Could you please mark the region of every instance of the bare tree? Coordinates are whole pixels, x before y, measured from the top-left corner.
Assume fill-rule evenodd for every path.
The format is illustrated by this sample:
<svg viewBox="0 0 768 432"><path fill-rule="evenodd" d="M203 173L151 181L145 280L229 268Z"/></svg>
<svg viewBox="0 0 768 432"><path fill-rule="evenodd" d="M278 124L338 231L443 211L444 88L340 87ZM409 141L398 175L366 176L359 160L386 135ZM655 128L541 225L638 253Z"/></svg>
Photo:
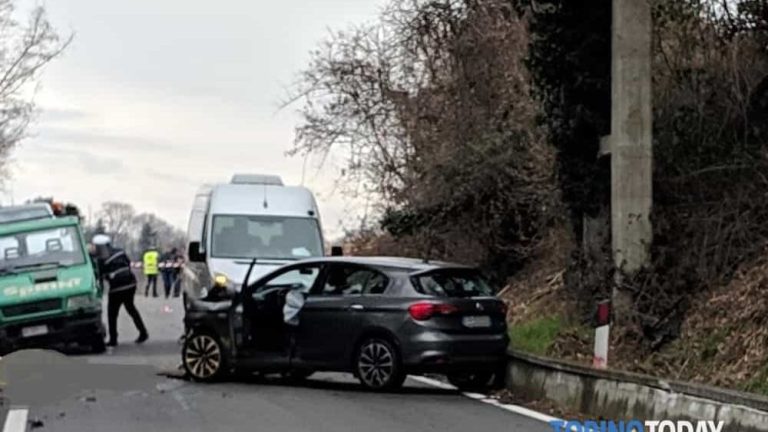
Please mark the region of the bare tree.
<svg viewBox="0 0 768 432"><path fill-rule="evenodd" d="M129 204L118 202L105 202L97 215L98 219L102 221L107 233L111 235L115 244L120 246L125 247L130 240L134 230L134 221L136 214L135 209Z"/></svg>
<svg viewBox="0 0 768 432"><path fill-rule="evenodd" d="M35 105L30 95L30 85L34 83L43 67L63 52L72 40L72 35L62 40L48 20L43 7L37 7L32 11L26 24L19 23L14 17L14 8L12 0L0 0L0 166L3 165L9 153L24 136L27 127L34 114Z"/></svg>
<svg viewBox="0 0 768 432"><path fill-rule="evenodd" d="M505 0L470 2L455 0L392 0L378 23L335 33L314 54L297 92L304 121L298 126L295 151L322 153L341 149L348 157L348 181L362 184L379 198L378 211L382 227L399 241L398 253L452 259L483 264L501 278L527 257L553 207L556 196L553 152L536 120L538 109L530 90L530 78L524 65L528 42L525 21L514 14Z"/></svg>

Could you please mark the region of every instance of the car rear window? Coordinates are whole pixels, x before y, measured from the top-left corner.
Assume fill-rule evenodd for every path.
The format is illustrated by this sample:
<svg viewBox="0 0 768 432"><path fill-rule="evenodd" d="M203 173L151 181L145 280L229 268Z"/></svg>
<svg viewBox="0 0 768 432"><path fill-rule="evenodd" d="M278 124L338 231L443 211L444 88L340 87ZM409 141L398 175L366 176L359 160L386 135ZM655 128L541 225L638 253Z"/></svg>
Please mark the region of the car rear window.
<svg viewBox="0 0 768 432"><path fill-rule="evenodd" d="M463 298L467 297L490 296L494 294L493 290L479 272L475 270L453 269L449 270L438 270L412 277L417 290L423 294L431 295L440 297Z"/></svg>

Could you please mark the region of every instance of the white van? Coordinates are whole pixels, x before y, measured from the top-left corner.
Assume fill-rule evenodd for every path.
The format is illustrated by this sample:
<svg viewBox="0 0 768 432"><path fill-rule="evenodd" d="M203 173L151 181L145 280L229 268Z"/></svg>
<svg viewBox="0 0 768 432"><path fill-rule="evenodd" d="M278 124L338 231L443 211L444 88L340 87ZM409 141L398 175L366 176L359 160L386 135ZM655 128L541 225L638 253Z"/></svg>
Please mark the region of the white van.
<svg viewBox="0 0 768 432"><path fill-rule="evenodd" d="M203 185L197 192L190 217L188 231L188 255L190 263L185 270L182 282L186 295L197 298L210 288L215 277L225 276L232 289L239 289L252 261L257 259L250 279L253 280L279 266L296 260L324 255L324 246L319 213L314 196L305 187L285 186L280 177L263 175L235 175L229 184Z"/></svg>

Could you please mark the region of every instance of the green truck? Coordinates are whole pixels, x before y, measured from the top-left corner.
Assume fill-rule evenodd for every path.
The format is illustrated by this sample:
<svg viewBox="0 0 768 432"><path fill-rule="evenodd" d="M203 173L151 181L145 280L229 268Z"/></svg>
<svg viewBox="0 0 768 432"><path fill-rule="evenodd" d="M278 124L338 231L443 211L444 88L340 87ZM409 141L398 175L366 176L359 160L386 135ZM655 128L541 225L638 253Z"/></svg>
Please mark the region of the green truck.
<svg viewBox="0 0 768 432"><path fill-rule="evenodd" d="M104 326L102 320L102 290L95 274L94 267L80 228L80 219L75 216L57 216L53 212L49 215L38 215L25 219L11 219L0 222L0 355L19 349L66 346L72 344L90 347L92 351L101 352L105 351Z"/></svg>

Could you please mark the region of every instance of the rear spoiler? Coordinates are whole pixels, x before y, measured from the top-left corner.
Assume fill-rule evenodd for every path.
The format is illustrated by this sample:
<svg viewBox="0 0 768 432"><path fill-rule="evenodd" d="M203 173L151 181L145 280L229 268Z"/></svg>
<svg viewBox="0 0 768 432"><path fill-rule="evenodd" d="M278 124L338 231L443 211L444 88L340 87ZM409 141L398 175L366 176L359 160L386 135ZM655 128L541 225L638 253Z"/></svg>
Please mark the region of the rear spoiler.
<svg viewBox="0 0 768 432"><path fill-rule="evenodd" d="M421 276L437 272L448 271L471 271L483 274L478 268L474 267L457 264L450 264L446 265L445 264L431 268L419 270L410 273L410 276Z"/></svg>

